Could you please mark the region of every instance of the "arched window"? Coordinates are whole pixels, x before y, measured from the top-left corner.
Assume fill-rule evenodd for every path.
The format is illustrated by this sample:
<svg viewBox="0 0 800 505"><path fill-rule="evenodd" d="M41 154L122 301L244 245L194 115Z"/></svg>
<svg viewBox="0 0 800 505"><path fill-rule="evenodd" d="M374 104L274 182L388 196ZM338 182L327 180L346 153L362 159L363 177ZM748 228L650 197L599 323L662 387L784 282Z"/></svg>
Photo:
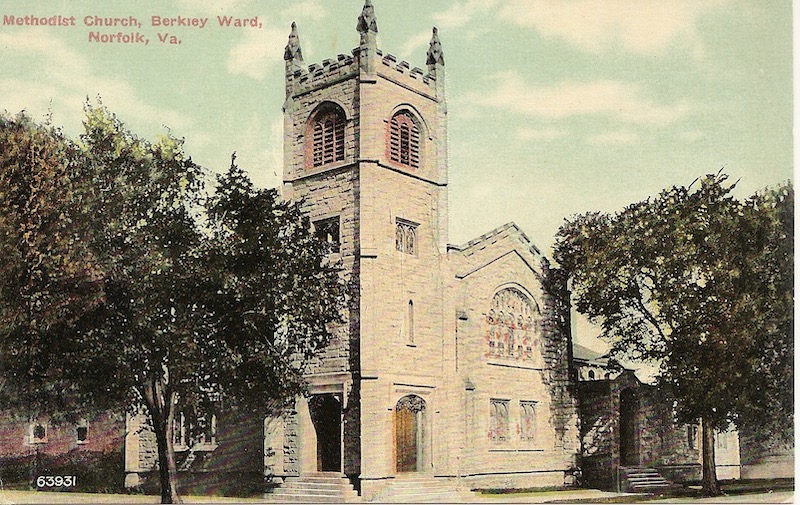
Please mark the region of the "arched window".
<svg viewBox="0 0 800 505"><path fill-rule="evenodd" d="M532 401L520 401L520 440L531 443L535 441L536 431L536 402Z"/></svg>
<svg viewBox="0 0 800 505"><path fill-rule="evenodd" d="M538 309L525 294L515 288L507 288L498 292L492 299L492 305L487 316L488 324L488 357L512 359L530 361L534 360L534 345L538 327L539 315Z"/></svg>
<svg viewBox="0 0 800 505"><path fill-rule="evenodd" d="M306 155L311 159L307 165L313 168L340 161L345 161L345 150L344 143L346 118L343 111L337 106L330 104L321 109L313 118L307 133L310 144L307 144Z"/></svg>
<svg viewBox="0 0 800 505"><path fill-rule="evenodd" d="M401 111L393 116L390 123L389 140L389 156L391 161L414 168L418 168L420 159L420 132L416 122L408 111Z"/></svg>
<svg viewBox="0 0 800 505"><path fill-rule="evenodd" d="M396 250L411 255L416 255L417 247L416 248L417 236L416 230L418 225L415 223L398 218L396 221Z"/></svg>
<svg viewBox="0 0 800 505"><path fill-rule="evenodd" d="M509 400L490 399L490 404L489 437L492 442L503 442L509 439Z"/></svg>

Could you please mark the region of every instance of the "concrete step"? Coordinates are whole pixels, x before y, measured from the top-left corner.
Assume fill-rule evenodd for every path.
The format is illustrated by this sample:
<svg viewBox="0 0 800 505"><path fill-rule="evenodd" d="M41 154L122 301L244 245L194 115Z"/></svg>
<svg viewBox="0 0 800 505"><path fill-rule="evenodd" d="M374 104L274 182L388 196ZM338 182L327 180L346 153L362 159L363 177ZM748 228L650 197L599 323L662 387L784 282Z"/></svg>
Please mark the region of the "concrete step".
<svg viewBox="0 0 800 505"><path fill-rule="evenodd" d="M404 495L396 495L385 497L379 501L386 503L458 503L463 501L465 497L461 493L449 491L450 492L436 493L427 493Z"/></svg>
<svg viewBox="0 0 800 505"><path fill-rule="evenodd" d="M263 495L262 499L266 503L350 503L361 502L359 497L354 498L338 496L301 494L295 495L288 494L282 495L268 494Z"/></svg>
<svg viewBox="0 0 800 505"><path fill-rule="evenodd" d="M673 487L673 484L663 478L657 470L653 468L634 467L622 468L622 476L624 480L623 489L629 492L650 492L662 490Z"/></svg>
<svg viewBox="0 0 800 505"><path fill-rule="evenodd" d="M296 503L300 502L313 503L324 502L335 503L361 501L349 480L343 474L336 472L315 472L295 477L287 477L281 486L272 489L270 493L264 494L264 499L270 502L287 502Z"/></svg>
<svg viewBox="0 0 800 505"><path fill-rule="evenodd" d="M347 487L351 486L349 482L344 483L340 482L335 483L329 482L312 482L302 481L288 480L280 487L285 488L296 488L319 489L339 489L343 487Z"/></svg>
<svg viewBox="0 0 800 505"><path fill-rule="evenodd" d="M464 500L464 495L457 490L455 482L447 478L415 477L408 476L394 479L373 501L385 503L418 503L422 502L443 503L459 502Z"/></svg>

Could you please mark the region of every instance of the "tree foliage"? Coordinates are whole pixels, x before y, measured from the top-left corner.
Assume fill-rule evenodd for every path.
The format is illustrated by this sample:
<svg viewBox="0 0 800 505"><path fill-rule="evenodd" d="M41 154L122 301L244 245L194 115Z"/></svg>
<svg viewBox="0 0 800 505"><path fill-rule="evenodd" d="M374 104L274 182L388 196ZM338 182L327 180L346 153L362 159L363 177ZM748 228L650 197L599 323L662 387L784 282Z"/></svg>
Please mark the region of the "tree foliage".
<svg viewBox="0 0 800 505"><path fill-rule="evenodd" d="M554 257L571 276L577 309L601 327L601 336L612 344L612 356L658 363L657 384L675 400L678 422L695 422L700 418L708 429L725 429L731 424L751 428L769 423L782 433L791 434L793 419L793 333L793 187L789 185L761 192L742 202L731 195L735 186L721 173L704 177L688 187L671 187L653 198L632 204L617 214L586 213L566 222L558 232Z"/></svg>
<svg viewBox="0 0 800 505"><path fill-rule="evenodd" d="M332 325L338 322L344 292L336 267L327 263L325 246L313 237L309 222L296 205L280 201L276 191L255 189L243 171L232 163L227 173L217 177L217 192L209 197L205 189L208 176L184 154L181 140L167 136L154 143L138 138L105 108L86 105L85 133L75 143L53 128L36 125L23 115L0 122L3 171L0 187L0 246L4 250L0 355L5 376L2 404L19 406L33 415L127 406L144 406L158 441L163 501L177 500L171 429L178 409L191 419L207 414L212 399L224 397L227 405L239 405L260 416L302 391L304 368L316 350L327 343Z"/></svg>

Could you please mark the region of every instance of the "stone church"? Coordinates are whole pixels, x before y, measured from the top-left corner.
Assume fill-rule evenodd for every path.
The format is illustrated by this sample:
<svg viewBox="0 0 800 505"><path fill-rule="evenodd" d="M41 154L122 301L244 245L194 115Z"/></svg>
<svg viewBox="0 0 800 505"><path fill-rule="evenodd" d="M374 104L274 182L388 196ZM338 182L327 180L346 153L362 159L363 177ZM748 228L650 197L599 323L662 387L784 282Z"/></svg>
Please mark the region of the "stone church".
<svg viewBox="0 0 800 505"><path fill-rule="evenodd" d="M424 71L378 48L378 25L373 5L367 0L356 24L360 43L351 53L305 65L298 30L294 23L285 52L284 151L283 198L302 202L318 237L331 244L331 259L339 263L353 294L331 341L308 368L308 391L283 412L268 420L242 418L222 407L198 430L177 417L174 440L182 490L217 493L240 492L247 482L258 492L266 475L275 486L274 499L287 500L305 485L315 489L335 488L334 502L354 498L383 501L404 486L444 485L451 489L508 488L585 485L611 489L639 478L624 473L647 466L674 481L695 480L700 460L696 426L674 424L669 404L629 371L610 372L604 357L572 343L569 296L565 278L512 222L461 245L448 244L448 155L444 52L434 27ZM78 461L92 462L99 479L114 480L124 459L124 486L147 488L155 483L155 438L142 415L102 415L74 427L48 426L46 419L23 424L0 412L0 478L27 480L31 462L46 458L52 468ZM771 451L741 443L734 435L717 438L721 478L791 474L793 447ZM425 496L437 501L456 502L460 495L431 495L428 488Z"/></svg>
<svg viewBox="0 0 800 505"><path fill-rule="evenodd" d="M317 472L341 472L359 487L364 498L376 496L389 481L409 475L459 478L471 487L514 487L559 486L572 482L579 446L577 402L570 387L570 320L565 280L515 224L506 224L458 247L448 243L448 192L447 113L444 54L434 27L424 71L379 49L377 19L369 0L358 19L359 46L348 54L305 67L297 26L293 25L285 52L284 153L283 197L303 203L320 238L330 241L350 283L357 287L344 324L308 374L309 396L297 399L295 409L268 423L265 446L275 449L267 465L277 479Z"/></svg>

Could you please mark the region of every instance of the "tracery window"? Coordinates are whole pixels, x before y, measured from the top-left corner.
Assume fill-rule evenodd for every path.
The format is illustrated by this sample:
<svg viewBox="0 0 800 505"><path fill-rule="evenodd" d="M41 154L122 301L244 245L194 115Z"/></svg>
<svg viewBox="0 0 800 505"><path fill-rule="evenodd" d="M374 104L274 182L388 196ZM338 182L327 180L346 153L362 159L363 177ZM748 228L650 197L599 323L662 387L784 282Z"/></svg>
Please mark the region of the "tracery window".
<svg viewBox="0 0 800 505"><path fill-rule="evenodd" d="M417 247L417 235L416 230L418 225L405 220L397 219L396 222L396 250L411 255L416 255Z"/></svg>
<svg viewBox="0 0 800 505"><path fill-rule="evenodd" d="M418 168L420 159L420 132L418 127L411 114L407 111L401 111L393 116L390 122L389 143L389 156L391 161L414 168Z"/></svg>
<svg viewBox="0 0 800 505"><path fill-rule="evenodd" d="M345 127L346 119L342 110L335 106L329 106L316 115L310 130L312 166L317 167L344 160L345 156Z"/></svg>
<svg viewBox="0 0 800 505"><path fill-rule="evenodd" d="M509 436L509 400L504 400L492 399L490 402L489 437L492 442L503 442L508 440Z"/></svg>
<svg viewBox="0 0 800 505"><path fill-rule="evenodd" d="M536 414L535 410L536 402L532 401L520 401L520 437L522 441L530 443L535 442L536 430Z"/></svg>
<svg viewBox="0 0 800 505"><path fill-rule="evenodd" d="M509 358L519 360L533 361L535 336L538 323L539 311L531 302L528 297L519 290L514 288L507 288L500 291L494 296L491 307L487 316L488 326L488 357Z"/></svg>

